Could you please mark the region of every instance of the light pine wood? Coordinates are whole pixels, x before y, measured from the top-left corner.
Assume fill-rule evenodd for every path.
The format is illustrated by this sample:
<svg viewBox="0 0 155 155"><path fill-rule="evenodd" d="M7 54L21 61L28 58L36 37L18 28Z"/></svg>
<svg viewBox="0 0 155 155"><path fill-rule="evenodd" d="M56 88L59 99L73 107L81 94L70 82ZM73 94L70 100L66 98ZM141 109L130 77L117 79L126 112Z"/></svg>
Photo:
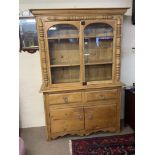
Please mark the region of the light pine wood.
<svg viewBox="0 0 155 155"><path fill-rule="evenodd" d="M120 132L120 118L121 108L122 98L121 94L122 96L122 90L120 87L118 90L118 97L117 110L116 108L117 111L116 116L116 120L117 124L116 122L116 128L117 132Z"/></svg>
<svg viewBox="0 0 155 155"><path fill-rule="evenodd" d="M51 68L56 67L66 67L75 66L79 66L79 64L74 64L70 63L72 64L69 63L67 64L61 64L51 65L50 64Z"/></svg>
<svg viewBox="0 0 155 155"><path fill-rule="evenodd" d="M65 83L80 82L80 67L78 66L69 66L71 67L51 68L51 70L52 80L53 84Z"/></svg>
<svg viewBox="0 0 155 155"><path fill-rule="evenodd" d="M67 131L69 132L65 131L56 133L52 133L52 135L51 139L56 139L57 137L61 137L69 134L70 135L77 135L81 136L85 135L85 131L83 130L77 130L73 131ZM109 130L108 129L108 131L109 131Z"/></svg>
<svg viewBox="0 0 155 155"><path fill-rule="evenodd" d="M51 50L49 51L51 64L56 65L61 65L65 64L63 65L71 64L73 63L81 65L80 64L79 60L80 62L79 55L80 57L79 48L78 50L79 45L75 43L70 45L70 44L66 42L65 44L65 42L60 44L54 43L52 43L53 46L48 48ZM69 57L71 58L73 59L69 59Z"/></svg>
<svg viewBox="0 0 155 155"><path fill-rule="evenodd" d="M87 102L100 100L104 101L102 100L113 99L117 99L119 97L118 94L118 90L116 89L109 89L111 90L107 90L93 91L88 92L84 93L86 94L86 100Z"/></svg>
<svg viewBox="0 0 155 155"><path fill-rule="evenodd" d="M84 115L83 108L81 107L75 107L77 108L72 108L58 109L50 110L51 124L51 132L54 133L68 132L73 131L80 130L84 129Z"/></svg>
<svg viewBox="0 0 155 155"><path fill-rule="evenodd" d="M84 59L84 35L83 34L84 28L80 23L80 32L79 30L80 40L79 44L80 48L80 79L81 85L84 81L85 83L85 74Z"/></svg>
<svg viewBox="0 0 155 155"><path fill-rule="evenodd" d="M51 125L49 111L49 103L47 98L47 94L45 94L43 95L44 99L44 104L45 118L46 125L47 135L47 140L50 140L51 138L51 126L50 128Z"/></svg>
<svg viewBox="0 0 155 155"><path fill-rule="evenodd" d="M49 104L65 104L77 102L82 102L82 93L81 92L78 92L74 93L70 93L56 94L49 94L48 96L48 100Z"/></svg>
<svg viewBox="0 0 155 155"><path fill-rule="evenodd" d="M112 42L114 41L102 41L102 44L101 42L99 47L96 47L96 41L95 39L92 43L91 41L91 46L87 47L89 48L84 50L89 50L89 53L90 55L87 63L86 61L85 64L93 62L91 63L93 63L97 62L95 63L107 64L105 63L109 61L112 62L112 57L113 49L112 49L113 47Z"/></svg>
<svg viewBox="0 0 155 155"><path fill-rule="evenodd" d="M112 64L112 61L108 60L110 61L106 60L107 61L102 61L96 62L98 61L94 62L85 63L86 67L88 65L97 65L108 64Z"/></svg>
<svg viewBox="0 0 155 155"><path fill-rule="evenodd" d="M78 8L70 9L72 8L58 9L30 9L31 13L36 16L45 16L47 19L56 21L57 20L63 20L67 21L72 20L87 20L92 19L94 20L99 18L100 19L111 19L113 15L122 15L130 8L125 7L123 8Z"/></svg>
<svg viewBox="0 0 155 155"><path fill-rule="evenodd" d="M115 57L115 70L114 68L115 72L115 81L119 81L120 79L120 56L121 52L120 54L121 50L121 32L122 18L120 15L117 19L116 34L116 42Z"/></svg>
<svg viewBox="0 0 155 155"><path fill-rule="evenodd" d="M85 70L86 80L86 81L90 82L91 81L101 81L108 80L112 80L112 65L110 64L106 64L104 65L92 65L86 66Z"/></svg>
<svg viewBox="0 0 155 155"><path fill-rule="evenodd" d="M42 81L47 88L49 84L49 80L48 69L47 64L48 60L47 60L45 47L44 38L44 33L43 24L42 20L38 17L36 18L37 24L38 39L40 54L41 67L42 71Z"/></svg>
<svg viewBox="0 0 155 155"><path fill-rule="evenodd" d="M40 55L42 74L42 83L41 92L43 92L44 98L45 115L47 130L47 139L50 140L68 134L86 135L100 131L107 131L116 132L120 131L120 113L122 84L120 81L120 68L121 46L121 31L123 18L123 14L126 12L127 8L99 8L95 9L91 8L80 8L78 9L31 9L32 14L36 17Z"/></svg>
<svg viewBox="0 0 155 155"><path fill-rule="evenodd" d="M104 89L110 88L111 89L125 86L124 84L120 82L112 83L112 81L110 80L105 81L100 82L100 81L91 82L91 83L90 85L88 81L87 85L77 85L77 83L72 83L70 86L67 82L67 84L57 84L53 86L55 87L46 87L43 83L41 86L40 92L45 93L50 93L54 94L52 93L68 92L72 91L75 92L81 90L89 90Z"/></svg>
<svg viewBox="0 0 155 155"><path fill-rule="evenodd" d="M88 130L102 129L116 126L116 113L117 113L116 109L116 105L110 104L112 105L99 105L87 107L84 108L85 118L85 129Z"/></svg>

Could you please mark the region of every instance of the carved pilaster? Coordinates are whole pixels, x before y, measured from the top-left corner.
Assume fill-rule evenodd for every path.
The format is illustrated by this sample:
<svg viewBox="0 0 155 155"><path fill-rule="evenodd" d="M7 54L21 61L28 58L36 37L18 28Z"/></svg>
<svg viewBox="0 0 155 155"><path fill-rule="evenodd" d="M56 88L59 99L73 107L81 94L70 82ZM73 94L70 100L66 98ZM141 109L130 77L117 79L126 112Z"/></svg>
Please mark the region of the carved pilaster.
<svg viewBox="0 0 155 155"><path fill-rule="evenodd" d="M37 18L37 24L38 32L38 36L40 51L41 64L42 70L43 84L44 82L45 86L48 86L49 80L48 73L47 62L46 57L46 53L44 39L44 33L42 20L39 18Z"/></svg>
<svg viewBox="0 0 155 155"><path fill-rule="evenodd" d="M116 52L115 59L116 57L115 61L116 60L115 64L116 62L115 68L116 66L115 71L115 80L118 81L120 80L120 61L121 47L121 26L122 20L121 22L121 17L118 17L117 20L116 36Z"/></svg>

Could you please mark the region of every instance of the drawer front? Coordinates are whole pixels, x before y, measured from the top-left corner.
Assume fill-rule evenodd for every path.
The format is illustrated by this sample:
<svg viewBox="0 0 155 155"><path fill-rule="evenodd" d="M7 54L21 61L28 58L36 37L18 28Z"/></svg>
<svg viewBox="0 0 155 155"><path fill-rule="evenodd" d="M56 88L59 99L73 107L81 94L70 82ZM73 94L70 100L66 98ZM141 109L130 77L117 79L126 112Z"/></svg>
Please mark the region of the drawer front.
<svg viewBox="0 0 155 155"><path fill-rule="evenodd" d="M117 89L113 89L111 90L105 90L95 91L87 92L85 93L86 97L86 100L87 102L92 101L102 100L113 99L117 99L118 97L118 93Z"/></svg>
<svg viewBox="0 0 155 155"><path fill-rule="evenodd" d="M76 107L74 108L57 109L51 110L50 111L51 125L51 129L52 133L68 132L69 134L69 131L78 131L84 129L84 116L83 107Z"/></svg>
<svg viewBox="0 0 155 155"><path fill-rule="evenodd" d="M74 92L76 93L71 93L57 94L52 94L48 95L48 100L49 104L65 104L69 103L82 102L82 96L81 92Z"/></svg>

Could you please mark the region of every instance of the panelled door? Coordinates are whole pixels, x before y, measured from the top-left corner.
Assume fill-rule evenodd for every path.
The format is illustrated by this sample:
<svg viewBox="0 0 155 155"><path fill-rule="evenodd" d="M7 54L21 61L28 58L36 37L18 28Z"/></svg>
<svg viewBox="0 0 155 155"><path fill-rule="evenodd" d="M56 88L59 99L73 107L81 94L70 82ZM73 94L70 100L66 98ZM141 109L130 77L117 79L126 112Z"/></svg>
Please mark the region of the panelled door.
<svg viewBox="0 0 155 155"><path fill-rule="evenodd" d="M50 111L51 127L51 131L54 133L65 132L76 131L80 130L79 131L84 129L84 116L83 107L77 107L73 108L67 107L69 108L61 109L55 109L51 108Z"/></svg>
<svg viewBox="0 0 155 155"><path fill-rule="evenodd" d="M89 106L84 108L85 116L85 129L88 130L104 129L114 127L116 127L116 114L117 114L116 110L116 106L115 104L111 104L109 105L99 105Z"/></svg>

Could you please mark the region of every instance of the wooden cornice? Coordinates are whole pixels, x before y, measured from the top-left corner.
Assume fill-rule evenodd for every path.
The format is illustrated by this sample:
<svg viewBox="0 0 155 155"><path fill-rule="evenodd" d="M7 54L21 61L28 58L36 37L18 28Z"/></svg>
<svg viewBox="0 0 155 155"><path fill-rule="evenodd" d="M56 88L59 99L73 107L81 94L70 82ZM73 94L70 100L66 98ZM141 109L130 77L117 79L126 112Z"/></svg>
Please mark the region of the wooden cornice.
<svg viewBox="0 0 155 155"><path fill-rule="evenodd" d="M124 7L126 8L73 8L57 9L30 9L30 12L35 16L42 16L59 15L66 15L64 16L69 15L95 15L93 14L99 15L103 15L101 14L108 15L122 15L130 8Z"/></svg>

